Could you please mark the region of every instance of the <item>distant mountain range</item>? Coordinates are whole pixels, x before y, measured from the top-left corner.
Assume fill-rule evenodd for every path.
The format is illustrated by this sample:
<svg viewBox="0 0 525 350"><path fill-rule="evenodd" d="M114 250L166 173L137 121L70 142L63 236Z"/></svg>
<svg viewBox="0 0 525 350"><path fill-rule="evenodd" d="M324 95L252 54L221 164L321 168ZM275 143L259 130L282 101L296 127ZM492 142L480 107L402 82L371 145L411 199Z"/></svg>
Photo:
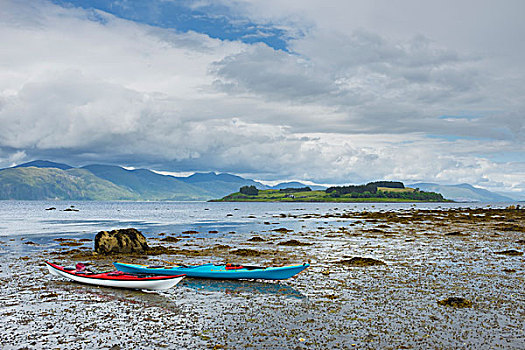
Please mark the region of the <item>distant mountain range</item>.
<svg viewBox="0 0 525 350"><path fill-rule="evenodd" d="M278 189L293 188L310 187L312 191L320 190L324 190L327 188L323 186L313 185L306 185L300 182L294 182L296 181L292 182L283 182L271 187L268 187L268 189Z"/></svg>
<svg viewBox="0 0 525 350"><path fill-rule="evenodd" d="M217 174L213 172L205 173L196 173L187 177L178 177L167 175L162 175L147 169L128 170L118 166L95 164L77 168L64 164L41 160L36 160L10 168L0 169L0 199L33 200L55 199L60 200L153 200L197 201L221 198L229 194L239 191L239 187L252 185L262 190L269 189L298 188L308 186L313 190L324 190L326 187L306 185L300 182L284 182L270 187L256 181L227 173ZM466 184L454 185L441 185L429 183L416 183L408 186L422 190L441 193L445 198L457 201L471 201L492 202L513 201L512 198Z"/></svg>
<svg viewBox="0 0 525 350"><path fill-rule="evenodd" d="M445 198L459 202L511 202L515 200L509 197L467 184L466 183L454 185L441 185L433 183L415 183L407 186L414 188L418 188L424 191L429 191L441 193Z"/></svg>
<svg viewBox="0 0 525 350"><path fill-rule="evenodd" d="M260 189L266 189L307 186L299 182L280 184L270 187L256 181L229 174L203 173L196 173L187 177L178 177L166 175L162 175L147 169L140 169L128 170L118 166L95 164L77 168L64 164L41 160L37 160L0 170L0 199L37 200L51 199L100 200L170 200L185 201L206 200L223 197L231 193L239 191L240 187L253 185Z"/></svg>

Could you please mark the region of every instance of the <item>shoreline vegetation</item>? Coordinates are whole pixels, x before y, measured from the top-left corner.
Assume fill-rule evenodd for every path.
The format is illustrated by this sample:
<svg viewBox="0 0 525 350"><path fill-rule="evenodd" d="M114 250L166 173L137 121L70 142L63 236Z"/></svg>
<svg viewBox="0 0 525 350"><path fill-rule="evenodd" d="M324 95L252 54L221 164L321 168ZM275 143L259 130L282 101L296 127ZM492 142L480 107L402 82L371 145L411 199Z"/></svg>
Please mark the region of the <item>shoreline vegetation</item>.
<svg viewBox="0 0 525 350"><path fill-rule="evenodd" d="M242 186L239 191L228 195L220 199L209 200L212 202L454 202L446 199L440 193L422 191L417 188L407 188L402 182L386 181L369 182L365 185L360 185L338 186L330 187L323 191L319 190L313 191L310 187L296 188L288 188L277 190L259 190L254 186Z"/></svg>

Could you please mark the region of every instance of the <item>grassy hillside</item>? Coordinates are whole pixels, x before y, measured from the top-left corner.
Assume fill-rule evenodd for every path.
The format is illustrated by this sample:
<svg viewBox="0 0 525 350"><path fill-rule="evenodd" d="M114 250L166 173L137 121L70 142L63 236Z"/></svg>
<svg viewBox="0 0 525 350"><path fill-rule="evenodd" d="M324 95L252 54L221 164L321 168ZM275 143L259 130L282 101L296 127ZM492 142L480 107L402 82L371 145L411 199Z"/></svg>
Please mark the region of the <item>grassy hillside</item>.
<svg viewBox="0 0 525 350"><path fill-rule="evenodd" d="M63 170L71 169L72 167L66 164L53 162L45 160L37 160L25 163L14 166L15 168L22 167L28 167L47 168L55 168Z"/></svg>
<svg viewBox="0 0 525 350"><path fill-rule="evenodd" d="M188 184L174 177L158 174L146 169L128 170L117 166L101 165L91 165L81 168L92 173L98 177L104 179L128 190L133 193L139 198L143 200L205 200L213 197L213 195L205 190L191 184Z"/></svg>
<svg viewBox="0 0 525 350"><path fill-rule="evenodd" d="M414 193L414 198L386 198L380 197L381 194L375 197L365 198L357 198L352 196L352 194L347 194L337 197L335 197L331 194L324 191L311 191L287 193L277 190L260 190L257 196L250 196L237 192L231 194L221 199L213 201L242 202L254 201L273 202L418 202L424 200L415 199L416 195ZM381 192L404 193L410 194L416 192L414 189L408 188L401 189L385 188L381 188Z"/></svg>
<svg viewBox="0 0 525 350"><path fill-rule="evenodd" d="M20 167L4 169L0 171L0 199L38 200L55 199L94 200L137 200L139 196L126 189L118 186L108 181L98 178L88 171L80 169L71 169L65 170L53 168Z"/></svg>

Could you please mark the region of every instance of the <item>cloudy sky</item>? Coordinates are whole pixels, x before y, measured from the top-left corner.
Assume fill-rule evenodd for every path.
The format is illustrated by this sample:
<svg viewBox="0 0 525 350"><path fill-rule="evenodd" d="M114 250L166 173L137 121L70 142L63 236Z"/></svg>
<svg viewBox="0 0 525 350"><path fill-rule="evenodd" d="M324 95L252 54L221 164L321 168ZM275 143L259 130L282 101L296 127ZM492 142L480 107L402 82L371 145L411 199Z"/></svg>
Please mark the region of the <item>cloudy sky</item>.
<svg viewBox="0 0 525 350"><path fill-rule="evenodd" d="M448 184L467 183L497 191L525 193L525 0L444 0L437 2L415 0L267 1L83 0L0 0L0 168L35 159L46 159L78 166L94 162L175 172L213 171L233 173L261 180L302 180L331 184L349 184L381 179Z"/></svg>

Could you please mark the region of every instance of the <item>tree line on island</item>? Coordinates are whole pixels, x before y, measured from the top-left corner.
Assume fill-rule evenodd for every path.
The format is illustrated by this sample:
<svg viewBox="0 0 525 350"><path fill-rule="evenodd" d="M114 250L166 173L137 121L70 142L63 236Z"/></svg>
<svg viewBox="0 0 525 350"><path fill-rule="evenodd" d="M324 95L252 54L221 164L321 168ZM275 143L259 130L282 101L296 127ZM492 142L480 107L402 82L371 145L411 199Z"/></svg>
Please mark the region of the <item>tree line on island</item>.
<svg viewBox="0 0 525 350"><path fill-rule="evenodd" d="M298 188L288 188L280 189L278 193L286 194L284 198L296 198L291 194L295 193L316 192L320 194L324 192L323 196L334 199L345 199L376 198L397 200L410 200L423 201L442 202L447 200L439 193L421 191L417 188L406 188L402 182L394 181L376 181L361 185L333 186L323 191L313 191L309 186ZM245 196L255 197L259 196L260 192L265 192L267 191L257 189L254 185L241 187L239 191L240 195ZM225 199L242 199L234 194L225 197Z"/></svg>
<svg viewBox="0 0 525 350"><path fill-rule="evenodd" d="M352 198L381 198L402 199L406 199L426 201L446 201L440 193L421 191L417 188L405 191L393 191L387 189L398 189L402 190L406 188L402 182L390 181L377 181L368 183L365 185L360 185L338 186L330 187L325 190L331 197L336 198L344 196Z"/></svg>
<svg viewBox="0 0 525 350"><path fill-rule="evenodd" d="M252 196L256 196L259 194L259 190L253 185L249 185L251 186L242 186L239 191L242 194ZM313 190L309 187L303 187L299 188L289 188L279 189L279 192L283 193L287 193L306 192L311 191Z"/></svg>

